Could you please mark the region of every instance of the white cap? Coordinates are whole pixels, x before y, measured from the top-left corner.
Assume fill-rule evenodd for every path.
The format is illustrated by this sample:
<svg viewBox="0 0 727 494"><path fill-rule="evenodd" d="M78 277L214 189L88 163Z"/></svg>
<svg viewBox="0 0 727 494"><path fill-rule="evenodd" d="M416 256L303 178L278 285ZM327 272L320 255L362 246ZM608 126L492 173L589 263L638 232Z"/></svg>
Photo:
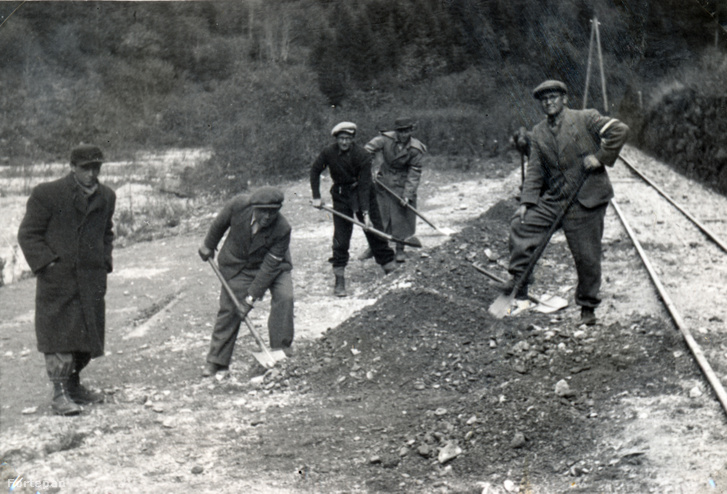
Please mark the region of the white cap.
<svg viewBox="0 0 727 494"><path fill-rule="evenodd" d="M343 132L353 135L355 135L357 128L356 124L351 122L340 122L331 130L331 135L335 137L338 133Z"/></svg>

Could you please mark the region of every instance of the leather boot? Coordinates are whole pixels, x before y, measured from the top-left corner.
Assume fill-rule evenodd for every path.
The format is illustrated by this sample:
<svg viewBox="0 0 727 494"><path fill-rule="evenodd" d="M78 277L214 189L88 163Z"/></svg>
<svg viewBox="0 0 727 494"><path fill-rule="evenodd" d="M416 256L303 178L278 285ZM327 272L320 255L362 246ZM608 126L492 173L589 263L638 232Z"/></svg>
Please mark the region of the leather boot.
<svg viewBox="0 0 727 494"><path fill-rule="evenodd" d="M527 282L523 284L516 294L516 298L523 300L529 299L528 298L529 285L534 283L534 278L532 274L528 278ZM519 276L514 276L501 286L502 293L509 296L515 286L516 282L519 278Z"/></svg>
<svg viewBox="0 0 727 494"><path fill-rule="evenodd" d="M366 260L370 259L374 257L374 254L371 248L369 247L360 255L359 255L358 259L363 261Z"/></svg>
<svg viewBox="0 0 727 494"><path fill-rule="evenodd" d="M406 262L406 255L404 251L404 245L402 244L397 244L396 247L395 259L397 263L402 263Z"/></svg>
<svg viewBox="0 0 727 494"><path fill-rule="evenodd" d="M68 393L68 381L63 382L54 382L53 385L52 410L56 415L67 416L72 416L80 414L82 412L82 408L72 400Z"/></svg>
<svg viewBox="0 0 727 494"><path fill-rule="evenodd" d="M584 324L588 326L592 326L597 323L597 319L595 313L595 308L583 306L581 309L581 324Z"/></svg>
<svg viewBox="0 0 727 494"><path fill-rule="evenodd" d="M334 292L334 296L341 297L347 297L345 282L345 268L334 268L335 282Z"/></svg>
<svg viewBox="0 0 727 494"><path fill-rule="evenodd" d="M225 372L229 370L229 366L224 366L219 364L213 363L208 362L205 367L202 373L202 377L208 377L215 376L219 372Z"/></svg>
<svg viewBox="0 0 727 494"><path fill-rule="evenodd" d="M80 375L77 373L72 373L68 381L68 394L74 402L80 405L84 405L102 403L104 400L104 394L94 392L83 386L80 382Z"/></svg>
<svg viewBox="0 0 727 494"><path fill-rule="evenodd" d="M381 266L384 271L384 273L388 275L396 270L398 266L397 266L396 262L392 261L389 262Z"/></svg>

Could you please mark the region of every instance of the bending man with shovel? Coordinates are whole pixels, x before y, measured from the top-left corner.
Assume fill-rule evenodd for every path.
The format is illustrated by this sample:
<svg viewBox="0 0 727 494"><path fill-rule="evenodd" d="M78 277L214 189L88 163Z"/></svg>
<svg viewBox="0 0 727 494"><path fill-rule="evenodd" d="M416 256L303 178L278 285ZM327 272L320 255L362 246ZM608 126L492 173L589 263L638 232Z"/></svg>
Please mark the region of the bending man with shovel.
<svg viewBox="0 0 727 494"><path fill-rule="evenodd" d="M241 323L252 309L255 302L261 299L268 289L272 295L268 324L270 343L274 354L289 353L294 336L294 306L291 256L289 249L292 228L280 212L284 197L283 192L274 187L263 187L250 194L239 194L226 204L211 225L203 244L198 250L203 262L212 259L218 244L227 231L227 236L218 256L219 272L226 283L220 295L220 305L212 335L207 361L203 376L209 376L228 369ZM237 300L232 299L228 287Z"/></svg>
<svg viewBox="0 0 727 494"><path fill-rule="evenodd" d="M533 92L547 118L535 126L532 132L531 153L519 206L511 223L509 272L514 277L504 286L504 291L518 299L527 299L529 278L534 264L531 258L541 254L543 244L547 244L553 231L562 227L575 262L578 278L575 300L581 307L581 322L588 325L596 324L595 309L600 303L599 292L601 281L601 246L606 208L614 193L605 167L613 165L628 136L628 127L618 120L603 116L595 109L573 110L566 107L568 101L567 88L561 81L549 80L536 87Z"/></svg>

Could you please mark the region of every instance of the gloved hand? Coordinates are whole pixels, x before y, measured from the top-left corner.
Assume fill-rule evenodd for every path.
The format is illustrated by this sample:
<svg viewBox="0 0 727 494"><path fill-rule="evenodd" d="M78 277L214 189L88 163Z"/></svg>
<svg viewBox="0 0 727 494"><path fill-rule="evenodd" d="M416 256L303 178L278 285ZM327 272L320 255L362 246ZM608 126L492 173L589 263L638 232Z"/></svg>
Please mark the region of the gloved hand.
<svg viewBox="0 0 727 494"><path fill-rule="evenodd" d="M363 213L364 223L367 228L373 228L373 225L369 215L366 212Z"/></svg>
<svg viewBox="0 0 727 494"><path fill-rule="evenodd" d="M320 209L324 204L323 200L321 198L315 199L316 198L312 199L311 203L313 207Z"/></svg>
<svg viewBox="0 0 727 494"><path fill-rule="evenodd" d="M530 155L530 139L527 133L527 131L524 127L520 127L514 134L512 137L512 141L518 151L522 155Z"/></svg>
<svg viewBox="0 0 727 494"><path fill-rule="evenodd" d="M408 198L402 198L402 199L400 202L401 207L406 208L409 203L410 202Z"/></svg>
<svg viewBox="0 0 727 494"><path fill-rule="evenodd" d="M587 171L591 171L599 168L604 165L592 154L588 154L590 155L585 156L583 163L584 167Z"/></svg>
<svg viewBox="0 0 727 494"><path fill-rule="evenodd" d="M203 245L199 248L198 253L202 260L206 262L207 261L214 258L214 250L209 248L204 245Z"/></svg>
<svg viewBox="0 0 727 494"><path fill-rule="evenodd" d="M237 311L240 318L244 320L253 308L252 301L250 295L240 302L240 306Z"/></svg>
<svg viewBox="0 0 727 494"><path fill-rule="evenodd" d="M515 213L514 217L519 217L521 224L524 220L524 218L527 211L527 206L524 204L519 206Z"/></svg>
<svg viewBox="0 0 727 494"><path fill-rule="evenodd" d="M53 260L55 261L52 261L48 264L41 268L38 272L39 274L42 273L46 272L47 270L51 268L57 264L57 261Z"/></svg>

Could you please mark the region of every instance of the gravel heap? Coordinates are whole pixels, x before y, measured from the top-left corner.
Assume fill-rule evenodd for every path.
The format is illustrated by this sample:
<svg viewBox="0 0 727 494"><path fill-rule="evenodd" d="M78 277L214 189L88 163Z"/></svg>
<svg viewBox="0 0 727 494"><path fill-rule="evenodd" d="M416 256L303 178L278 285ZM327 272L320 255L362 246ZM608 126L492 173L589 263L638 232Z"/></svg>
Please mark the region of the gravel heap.
<svg viewBox="0 0 727 494"><path fill-rule="evenodd" d="M488 264L503 277L503 269L489 259L506 256L507 225L516 205L513 200L497 204L461 233L418 260L411 261L388 294L298 353L270 378L278 388L287 388L329 399L365 403L366 417L358 445L364 444L371 465L422 475L451 465L455 473L498 477L513 471L522 483L537 477L539 472L602 478L622 478L633 465L629 455L619 456L606 440L610 408L623 394L651 395L673 390L674 384L663 378L664 370L690 365L674 358L674 349L683 347L677 333L662 321L647 317L611 325L586 328L570 315L529 312L519 316L497 320L486 309L499 293L496 286L471 266L472 261ZM546 259L556 260L558 269L539 270L538 284L549 284L573 268L569 253L561 243L547 247Z"/></svg>

